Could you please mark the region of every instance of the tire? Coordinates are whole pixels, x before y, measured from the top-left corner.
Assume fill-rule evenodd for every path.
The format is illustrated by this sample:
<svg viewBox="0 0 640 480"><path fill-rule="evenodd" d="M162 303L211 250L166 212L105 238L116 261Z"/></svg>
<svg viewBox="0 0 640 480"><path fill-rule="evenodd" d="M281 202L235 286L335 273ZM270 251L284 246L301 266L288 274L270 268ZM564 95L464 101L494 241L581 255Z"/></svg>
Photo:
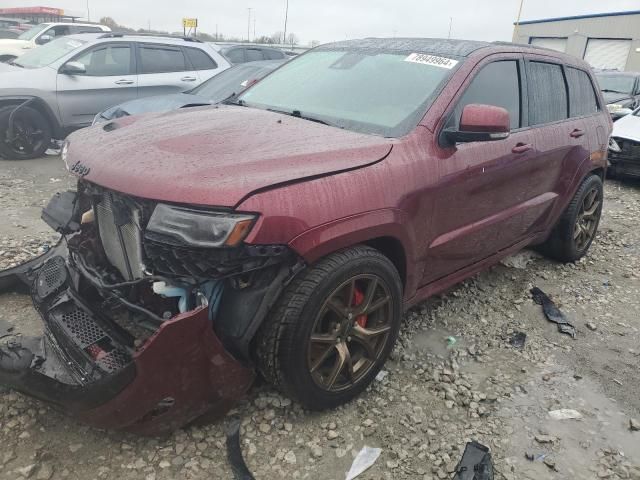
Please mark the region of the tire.
<svg viewBox="0 0 640 480"><path fill-rule="evenodd" d="M28 106L20 107L16 112L13 118L14 129L12 138L9 137L9 120L11 113L18 107L15 105L0 108L0 156L8 160L23 160L41 157L49 147L52 135L51 125L42 113Z"/></svg>
<svg viewBox="0 0 640 480"><path fill-rule="evenodd" d="M599 176L592 174L585 178L558 222L554 228L549 238L540 248L542 253L558 261L567 263L576 261L583 257L587 252L596 235L601 215L603 204L603 182ZM595 195L596 205L585 205L585 202L589 202L590 195ZM586 237L577 232L589 233Z"/></svg>
<svg viewBox="0 0 640 480"><path fill-rule="evenodd" d="M356 246L327 256L297 276L283 293L257 334L254 344L254 352L259 370L265 379L285 394L297 400L307 409L318 410L333 408L349 401L363 391L375 377L390 354L397 338L402 316L402 282L396 269L389 259L376 250L366 246ZM347 348L348 360L343 369L334 375ZM370 307L368 315L360 314ZM354 299L346 305L345 298ZM326 327L330 333L321 330Z"/></svg>

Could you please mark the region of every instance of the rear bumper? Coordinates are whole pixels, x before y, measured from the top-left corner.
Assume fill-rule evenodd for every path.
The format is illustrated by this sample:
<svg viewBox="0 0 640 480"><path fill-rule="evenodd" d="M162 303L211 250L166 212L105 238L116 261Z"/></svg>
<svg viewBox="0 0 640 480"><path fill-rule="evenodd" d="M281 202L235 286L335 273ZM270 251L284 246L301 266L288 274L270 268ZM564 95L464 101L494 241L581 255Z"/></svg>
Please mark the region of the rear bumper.
<svg viewBox="0 0 640 480"><path fill-rule="evenodd" d="M43 335L30 337L20 335L19 329L0 321L0 383L50 403L66 413L96 427L121 429L140 434L153 435L179 428L205 413L223 414L244 395L253 382L254 373L227 352L215 334L205 307L178 315L167 321L141 346L131 345L115 322L103 316L101 308L79 295L79 274L68 265L65 246L60 244L45 255L19 267L0 273L0 291L30 284L34 306L43 319Z"/></svg>

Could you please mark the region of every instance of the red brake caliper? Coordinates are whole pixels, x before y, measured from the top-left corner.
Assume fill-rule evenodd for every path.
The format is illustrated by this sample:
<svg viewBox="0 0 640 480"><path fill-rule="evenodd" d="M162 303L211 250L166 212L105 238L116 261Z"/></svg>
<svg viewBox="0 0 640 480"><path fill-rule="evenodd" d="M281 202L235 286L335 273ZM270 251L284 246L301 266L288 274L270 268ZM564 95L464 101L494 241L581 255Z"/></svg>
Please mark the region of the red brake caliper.
<svg viewBox="0 0 640 480"><path fill-rule="evenodd" d="M364 293L360 289L356 288L354 292L353 299L353 306L357 306L361 305L364 300ZM356 318L356 322L361 328L366 328L368 317L365 313L364 315L360 315Z"/></svg>

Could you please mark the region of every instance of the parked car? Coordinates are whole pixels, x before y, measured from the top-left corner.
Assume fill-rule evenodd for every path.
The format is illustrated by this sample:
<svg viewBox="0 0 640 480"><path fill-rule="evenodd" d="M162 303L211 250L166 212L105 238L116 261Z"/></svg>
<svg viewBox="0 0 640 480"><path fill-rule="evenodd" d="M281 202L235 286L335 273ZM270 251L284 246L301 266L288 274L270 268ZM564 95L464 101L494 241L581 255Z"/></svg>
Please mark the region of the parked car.
<svg viewBox="0 0 640 480"><path fill-rule="evenodd" d="M234 45L221 47L219 51L226 57L231 64L239 64L249 62L269 60L282 60L287 59L287 55L281 50L277 48L267 47L252 45Z"/></svg>
<svg viewBox="0 0 640 480"><path fill-rule="evenodd" d="M0 62L9 62L19 57L30 50L40 45L43 45L58 37L74 34L96 32L107 32L111 31L109 27L95 24L67 23L42 23L23 33L16 39L8 39L0 40Z"/></svg>
<svg viewBox="0 0 640 480"><path fill-rule="evenodd" d="M180 92L196 86L229 67L229 63L209 46L191 38L183 38L106 33L71 35L51 42L28 53L8 64L0 64L0 156L9 159L26 159L39 157L47 149L52 139L62 139L73 130L90 125L97 114L110 106L141 97Z"/></svg>
<svg viewBox="0 0 640 480"><path fill-rule="evenodd" d="M210 79L197 87L182 93L141 98L114 106L96 115L93 124L101 123L118 118L152 112L164 112L189 107L211 105L219 103L241 93L284 63L285 61L271 60L273 61L252 62L234 66Z"/></svg>
<svg viewBox="0 0 640 480"><path fill-rule="evenodd" d="M26 23L26 20L6 17L0 17L0 29L22 30Z"/></svg>
<svg viewBox="0 0 640 480"><path fill-rule="evenodd" d="M12 29L4 28L0 28L0 40L3 39L14 39L18 38L19 35L21 35L21 31Z"/></svg>
<svg viewBox="0 0 640 480"><path fill-rule="evenodd" d="M43 219L67 238L44 256L0 274L0 286L32 284L34 302L50 333L41 339L8 333L13 355L0 355L0 382L48 401L92 424L148 433L177 428L209 410L225 411L251 386L255 371L308 409L329 409L353 399L371 383L394 347L404 310L532 244L556 260L572 263L585 255L595 237L603 203L603 182L611 120L587 63L559 52L508 44L432 39L365 39L323 45L288 62L227 105L124 118L76 132L66 140L61 157L78 180L77 191L57 194L43 212Z"/></svg>
<svg viewBox="0 0 640 480"><path fill-rule="evenodd" d="M630 114L625 116L614 123L613 130L609 145L609 172L610 176L615 177L627 176L640 178L640 107Z"/></svg>
<svg viewBox="0 0 640 480"><path fill-rule="evenodd" d="M611 114L613 119L616 120L626 115L636 108L640 106L640 73L632 72L603 71L596 74L597 79L604 97L608 109Z"/></svg>

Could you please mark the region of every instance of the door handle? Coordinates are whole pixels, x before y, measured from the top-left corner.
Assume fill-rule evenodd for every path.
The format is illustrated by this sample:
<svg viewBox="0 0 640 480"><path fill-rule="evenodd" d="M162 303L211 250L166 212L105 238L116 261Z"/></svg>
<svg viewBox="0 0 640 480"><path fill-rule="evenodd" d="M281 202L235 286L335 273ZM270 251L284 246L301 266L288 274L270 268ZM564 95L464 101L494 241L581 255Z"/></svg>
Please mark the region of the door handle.
<svg viewBox="0 0 640 480"><path fill-rule="evenodd" d="M512 153L517 154L522 154L527 152L531 150L533 150L533 145L529 144L519 143L517 145L512 148Z"/></svg>
<svg viewBox="0 0 640 480"><path fill-rule="evenodd" d="M583 130L579 129L574 129L570 134L571 137L574 138L578 138L582 137L585 133Z"/></svg>
<svg viewBox="0 0 640 480"><path fill-rule="evenodd" d="M196 81L197 79L196 77L190 76L186 76L181 78L182 81L191 82Z"/></svg>
<svg viewBox="0 0 640 480"><path fill-rule="evenodd" d="M134 84L134 82L133 80L122 79L114 82L116 83L114 84L121 85L129 85Z"/></svg>

